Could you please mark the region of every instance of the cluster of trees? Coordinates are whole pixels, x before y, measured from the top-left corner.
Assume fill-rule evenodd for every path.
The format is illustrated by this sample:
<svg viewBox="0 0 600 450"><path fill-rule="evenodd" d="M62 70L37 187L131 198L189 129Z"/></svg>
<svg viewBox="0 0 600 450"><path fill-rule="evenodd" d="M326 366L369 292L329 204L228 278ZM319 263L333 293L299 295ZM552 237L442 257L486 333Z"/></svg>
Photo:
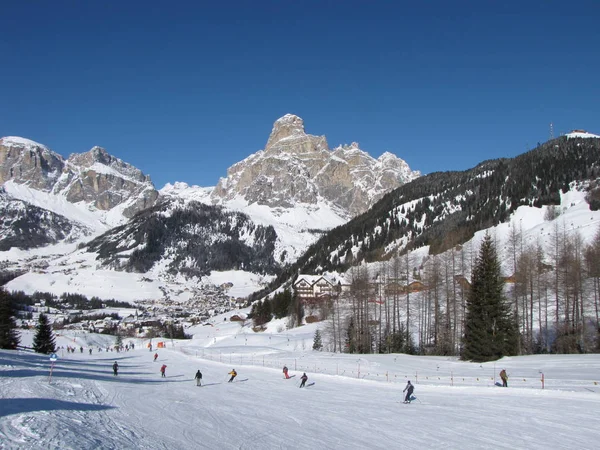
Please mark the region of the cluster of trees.
<svg viewBox="0 0 600 450"><path fill-rule="evenodd" d="M18 348L20 343L20 339L15 320L16 309L12 297L2 288L0 288L0 348L5 349L14 350ZM39 353L49 354L56 351L55 340L51 325L49 324L47 316L40 314L36 328L33 343L33 350Z"/></svg>
<svg viewBox="0 0 600 450"><path fill-rule="evenodd" d="M297 296L290 291L287 287L283 291L275 293L272 297L267 296L264 300L255 302L252 306L249 316L252 320L255 327L261 327L272 320L273 318L278 319L289 317L289 326L295 326L300 325L304 316L304 309L302 303Z"/></svg>
<svg viewBox="0 0 600 450"><path fill-rule="evenodd" d="M374 267L363 265L350 268L350 285L339 298L331 300L331 320L328 327L331 350L362 353L379 352L400 352L439 355L459 355L468 360L485 361L507 355L542 353L576 353L600 351L600 230L587 245L580 234L567 228L559 219L551 226L549 247L545 248L539 241L525 245L519 224L511 223L511 232L506 242L497 242L488 234L477 251L471 244L455 247L440 255L429 255L422 261L414 261L414 256L408 253ZM503 250L501 255L497 250L500 246ZM500 261L504 261L503 274Z"/></svg>
<svg viewBox="0 0 600 450"><path fill-rule="evenodd" d="M8 294L12 299L18 310L26 311L35 304L43 301L45 306L62 310L68 307L70 309L84 310L101 309L105 307L128 308L133 307L130 303L113 299L108 299L104 300L97 297L89 298L82 294L64 293L59 296L46 292L41 292L37 291L30 295L27 294L22 291L13 291Z"/></svg>

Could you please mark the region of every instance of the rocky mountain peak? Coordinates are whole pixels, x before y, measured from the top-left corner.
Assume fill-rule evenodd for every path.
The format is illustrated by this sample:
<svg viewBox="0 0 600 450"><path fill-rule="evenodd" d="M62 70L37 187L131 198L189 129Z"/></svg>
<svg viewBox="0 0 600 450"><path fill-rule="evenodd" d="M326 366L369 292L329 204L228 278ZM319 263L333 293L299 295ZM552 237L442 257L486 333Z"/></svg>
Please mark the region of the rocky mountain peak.
<svg viewBox="0 0 600 450"><path fill-rule="evenodd" d="M10 179L20 184L26 184L32 188L44 191L49 191L61 173L64 166L64 161L62 157L52 151L47 147L31 140L14 136L0 138L0 186Z"/></svg>
<svg viewBox="0 0 600 450"><path fill-rule="evenodd" d="M417 177L419 172L412 172L404 161L394 156L393 164L381 162L360 149L357 142L330 150L325 137L306 134L302 118L291 114L287 114L275 122L264 151L260 151L235 164L228 169L226 178L221 178L211 194L212 201L216 203L242 197L250 204L255 203L275 208L290 208L297 204L316 205L323 201L328 202L344 216L350 217L365 211L387 192Z"/></svg>
<svg viewBox="0 0 600 450"><path fill-rule="evenodd" d="M139 169L109 154L104 148L96 146L87 152L71 154L67 160L43 145L24 138L11 136L0 139L0 186L9 180L26 185L34 189L63 196L71 203L85 202L100 210L109 210L119 205L123 205L123 215L130 217L136 213L154 204L158 196L149 176L144 175Z"/></svg>
<svg viewBox="0 0 600 450"><path fill-rule="evenodd" d="M306 136L303 119L293 114L287 114L275 121L265 149L266 150L283 140L290 138L301 138Z"/></svg>

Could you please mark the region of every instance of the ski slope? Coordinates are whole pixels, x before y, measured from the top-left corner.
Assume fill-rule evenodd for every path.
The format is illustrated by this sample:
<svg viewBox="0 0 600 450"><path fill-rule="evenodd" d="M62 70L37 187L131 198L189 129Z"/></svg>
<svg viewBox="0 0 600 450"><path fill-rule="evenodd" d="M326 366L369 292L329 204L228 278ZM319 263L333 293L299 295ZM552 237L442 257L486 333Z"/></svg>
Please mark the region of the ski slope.
<svg viewBox="0 0 600 450"><path fill-rule="evenodd" d="M0 351L0 448L53 449L316 449L377 449L406 448L501 449L596 448L600 437L600 387L600 355L535 356L507 358L495 363L478 364L461 362L454 358L399 355L350 355L311 351L315 324L285 331L282 322L273 322L265 333L253 333L250 328L221 319L210 326L196 326L193 341L165 341L167 348L148 351L148 341L125 339L124 343L135 341L136 349L128 352L98 352L96 347L112 345L114 336L76 333L57 337L57 345L82 345L85 352L72 354L61 350L50 382L48 356L24 351ZM407 378L415 384L417 401L407 405L401 403ZM509 373L509 389L493 386L502 367ZM306 389L297 389L303 371L317 384ZM194 375L199 368L203 374L203 387L196 387ZM231 369L236 368L240 382L227 383ZM283 380L282 365L288 365L292 379ZM115 360L120 364L119 376L113 376L111 366ZM167 364L166 378L160 378L160 365ZM546 388L541 390L541 372L546 375ZM28 332L22 338L24 345L32 340ZM154 352L160 356L153 362Z"/></svg>

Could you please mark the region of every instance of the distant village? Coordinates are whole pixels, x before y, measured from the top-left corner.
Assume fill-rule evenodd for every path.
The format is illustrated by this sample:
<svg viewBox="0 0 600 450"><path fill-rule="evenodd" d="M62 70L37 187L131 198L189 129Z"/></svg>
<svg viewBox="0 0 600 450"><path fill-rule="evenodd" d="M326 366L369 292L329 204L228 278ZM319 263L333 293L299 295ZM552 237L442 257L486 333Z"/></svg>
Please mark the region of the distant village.
<svg viewBox="0 0 600 450"><path fill-rule="evenodd" d="M99 298L92 307L88 302L75 304L67 299L49 302L41 298L22 312L20 325L24 328L34 328L37 323L36 316L40 313L47 314L55 329L62 329L136 337L169 337L170 331L177 329L178 339L187 327L202 324L208 324L214 316L251 306L247 298L235 298L227 294L233 283L225 283L220 285L205 284L199 287L190 300L183 302L166 298L136 301L135 304L105 300L98 304ZM292 286L295 295L306 305L314 306L327 299L339 297L350 288L343 279L322 275L299 274ZM408 284L397 281L389 281L384 284L374 280L372 284L373 300L410 292L419 292L427 288L421 281L415 280ZM455 281L467 288L469 283L463 276L457 276ZM231 317L238 321L242 315L237 312Z"/></svg>

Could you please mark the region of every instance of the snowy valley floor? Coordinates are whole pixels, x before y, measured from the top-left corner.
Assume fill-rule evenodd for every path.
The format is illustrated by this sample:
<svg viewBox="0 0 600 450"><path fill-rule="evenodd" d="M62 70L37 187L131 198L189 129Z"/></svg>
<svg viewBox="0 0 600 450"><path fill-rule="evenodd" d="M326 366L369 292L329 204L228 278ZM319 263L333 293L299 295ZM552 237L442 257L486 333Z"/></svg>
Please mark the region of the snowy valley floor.
<svg viewBox="0 0 600 450"><path fill-rule="evenodd" d="M129 352L97 352L97 345L108 346L115 338L95 334L58 337L57 345L77 344L86 347L85 354L60 352L50 383L48 356L26 352L0 351L0 448L91 449L393 449L397 448L494 449L597 448L600 441L600 388L596 383L600 377L600 355L585 355L518 357L481 365L460 362L453 358L428 358L397 355L344 355L306 350L314 329L309 326L283 333L248 333L236 324L225 323L218 327L198 327L194 341L166 341L167 349L158 349L158 361L153 362L153 353L142 347L148 342L136 341L136 349ZM415 393L418 400L408 405L402 404L402 392L407 378L417 381ZM504 366L511 376L508 389L494 386L494 375ZM298 390L301 371L306 371L314 386ZM280 369L286 363L295 377L284 381ZM196 387L193 376L199 368L203 374L203 387ZM229 370L237 369L239 382L227 383ZM547 389L541 390L540 372L547 372ZM119 376L113 376L111 366L116 359L120 366ZM166 363L166 378L160 378L159 367ZM87 346L94 344L93 355L87 354Z"/></svg>

